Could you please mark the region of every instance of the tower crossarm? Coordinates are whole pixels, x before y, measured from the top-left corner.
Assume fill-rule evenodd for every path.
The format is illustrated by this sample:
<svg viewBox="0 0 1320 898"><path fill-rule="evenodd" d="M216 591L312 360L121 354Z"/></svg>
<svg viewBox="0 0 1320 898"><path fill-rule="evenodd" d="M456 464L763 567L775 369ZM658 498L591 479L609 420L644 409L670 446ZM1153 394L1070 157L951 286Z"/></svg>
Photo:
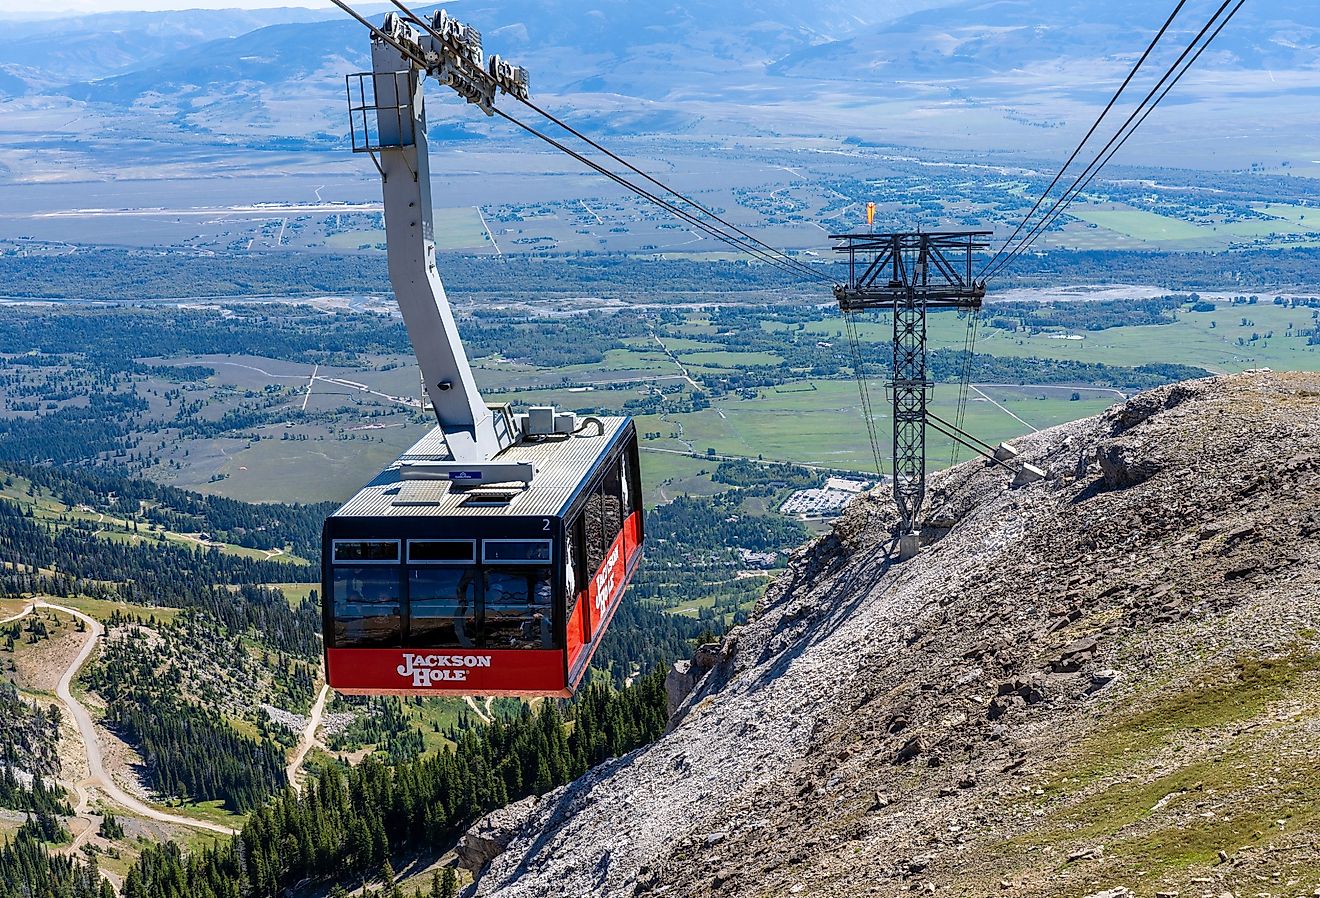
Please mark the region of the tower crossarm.
<svg viewBox="0 0 1320 898"><path fill-rule="evenodd" d="M835 293L844 312L891 306L898 294L911 290L922 296L929 307L979 308L985 294L985 285L976 281L973 274L973 259L978 251L988 248L989 231L947 232L832 235L836 252L847 256L849 275L847 284L836 286Z"/></svg>

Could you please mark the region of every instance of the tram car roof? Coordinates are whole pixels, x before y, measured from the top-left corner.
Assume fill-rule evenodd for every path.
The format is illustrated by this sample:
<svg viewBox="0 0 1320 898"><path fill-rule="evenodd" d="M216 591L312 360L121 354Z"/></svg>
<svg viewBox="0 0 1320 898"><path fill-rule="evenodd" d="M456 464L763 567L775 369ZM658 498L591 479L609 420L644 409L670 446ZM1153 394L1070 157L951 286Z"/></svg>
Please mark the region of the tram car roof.
<svg viewBox="0 0 1320 898"><path fill-rule="evenodd" d="M486 484L474 486L442 480L404 479L401 472L403 465L451 460L442 431L436 426L331 515L337 518L442 516L502 517L513 516L554 516L564 514L602 459L622 440L631 419L621 416L591 416L582 433L526 439L502 451L499 462L531 462L535 467L535 475L529 484ZM601 421L600 434L591 421Z"/></svg>

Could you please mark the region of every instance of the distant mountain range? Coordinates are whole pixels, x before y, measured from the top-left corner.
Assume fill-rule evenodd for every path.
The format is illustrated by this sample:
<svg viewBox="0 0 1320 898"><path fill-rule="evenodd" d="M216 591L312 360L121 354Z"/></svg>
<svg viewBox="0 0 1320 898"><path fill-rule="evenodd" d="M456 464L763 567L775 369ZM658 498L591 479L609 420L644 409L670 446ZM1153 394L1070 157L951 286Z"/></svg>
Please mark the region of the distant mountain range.
<svg viewBox="0 0 1320 898"><path fill-rule="evenodd" d="M950 129L1011 143L1082 117L1106 98L1166 15L1165 5L1135 0L900 0L884 4L854 0L665 0L649 4L629 0L458 0L447 8L483 31L486 47L529 67L535 92L590 126L618 133L687 131L699 133L868 134L910 122L912 142ZM368 35L357 22L321 9L129 13L7 24L0 45L0 96L31 101L47 96L160 133L161 128L229 142L280 139L335 143L344 137L343 74L367 68ZM1178 90L1177 104L1199 108L1222 126L1275 129L1317 119L1299 99L1320 93L1320 5L1310 0L1253 0ZM1213 0L1191 0L1155 63L1168 62L1216 6ZM432 119L475 134L486 127L457 104L435 104ZM362 6L379 17L382 6Z"/></svg>
<svg viewBox="0 0 1320 898"><path fill-rule="evenodd" d="M11 96L27 93L36 93L82 81L93 81L149 67L208 42L232 38L273 24L324 19L325 11L300 8L264 10L193 10L157 13L113 13L34 21L3 21L0 44L0 92Z"/></svg>

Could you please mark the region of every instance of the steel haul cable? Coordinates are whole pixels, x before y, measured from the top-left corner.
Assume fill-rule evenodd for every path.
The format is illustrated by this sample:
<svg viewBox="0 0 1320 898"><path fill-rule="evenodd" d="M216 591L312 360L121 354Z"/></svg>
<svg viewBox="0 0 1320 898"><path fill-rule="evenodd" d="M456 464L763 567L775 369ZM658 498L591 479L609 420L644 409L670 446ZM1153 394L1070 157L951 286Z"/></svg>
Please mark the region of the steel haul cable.
<svg viewBox="0 0 1320 898"><path fill-rule="evenodd" d="M971 383L971 375L975 353L975 347L979 325L979 310L970 310L964 350L963 363L961 374L957 411L955 420L959 429L963 427ZM951 465L956 464L960 456L960 444L955 441L951 449Z"/></svg>
<svg viewBox="0 0 1320 898"><path fill-rule="evenodd" d="M867 375L861 342L857 330L855 321L845 311L844 316L845 328L853 356L853 373L858 386L863 417L874 458L877 477L883 477L883 465L879 439L875 428L873 406L870 398Z"/></svg>
<svg viewBox="0 0 1320 898"><path fill-rule="evenodd" d="M1199 45L1233 0L1224 1L1183 51L1081 174L1073 182L1046 214L1008 255L1001 257L997 264L986 266L982 271L982 280L990 279L1034 243L1074 200L1120 147L1159 104L1201 54L1219 34L1246 1L1241 0L1203 45ZM1174 78L1175 73L1194 49L1196 54Z"/></svg>
<svg viewBox="0 0 1320 898"><path fill-rule="evenodd" d="M687 203L744 238L789 263L803 270L807 275L823 279L832 283L831 279L778 249L764 242L729 222L708 208L665 184L580 132L558 118L529 101L517 98L526 106L607 156L669 193Z"/></svg>
<svg viewBox="0 0 1320 898"><path fill-rule="evenodd" d="M1099 173L1112 159L1195 63L1206 49L1210 46L1245 3L1247 0L1238 0L1237 4L1219 24L1215 30L1196 52L1135 123L1112 148L1106 148L1107 152L1097 166L1087 174L1085 180L1071 192L1072 196L1063 206L1043 220L1045 227L1035 234L1002 263L1006 265L1013 258L1028 250L1045 230L1059 218L1067 208L1094 180Z"/></svg>
<svg viewBox="0 0 1320 898"><path fill-rule="evenodd" d="M491 107L494 113L636 194L648 200L734 248L797 277L802 277L801 272L777 258L756 247L741 242L736 238L701 220L610 170L524 122L496 107ZM812 276L820 276L833 283L832 279L812 270Z"/></svg>
<svg viewBox="0 0 1320 898"><path fill-rule="evenodd" d="M1046 189L1001 248L983 268L982 272L988 271L1017 237L1083 150L1086 144L1099 128L1106 116L1110 113L1134 78L1162 39L1185 4L1187 0L1180 0L1175 8L1100 114Z"/></svg>

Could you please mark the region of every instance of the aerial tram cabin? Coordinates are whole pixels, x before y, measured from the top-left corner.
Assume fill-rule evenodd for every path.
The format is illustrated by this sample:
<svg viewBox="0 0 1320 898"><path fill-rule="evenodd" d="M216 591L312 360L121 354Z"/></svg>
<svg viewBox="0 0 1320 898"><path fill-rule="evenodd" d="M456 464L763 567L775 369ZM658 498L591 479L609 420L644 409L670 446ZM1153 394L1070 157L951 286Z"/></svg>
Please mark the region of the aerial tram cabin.
<svg viewBox="0 0 1320 898"><path fill-rule="evenodd" d="M640 559L643 533L637 435L631 419L614 417L588 420L589 435L565 434L519 444L504 451L501 460L534 463L537 476L527 485L470 486L446 479L407 479L410 466L445 456L444 436L437 427L326 520L324 532L322 594L328 683L338 691L352 694L569 696L576 689Z"/></svg>
<svg viewBox="0 0 1320 898"><path fill-rule="evenodd" d="M480 67L479 35L439 13L424 35L393 12L372 33L372 71L347 78L353 150L370 154L381 176L389 276L438 426L329 517L323 529L322 568L323 631L327 681L332 688L349 694L571 696L581 681L642 555L643 529L636 428L627 417L586 417L541 406L515 416L506 405L487 406L480 395L437 270L423 84L431 75L490 112L496 89L526 97L527 73L492 56L489 71Z"/></svg>

